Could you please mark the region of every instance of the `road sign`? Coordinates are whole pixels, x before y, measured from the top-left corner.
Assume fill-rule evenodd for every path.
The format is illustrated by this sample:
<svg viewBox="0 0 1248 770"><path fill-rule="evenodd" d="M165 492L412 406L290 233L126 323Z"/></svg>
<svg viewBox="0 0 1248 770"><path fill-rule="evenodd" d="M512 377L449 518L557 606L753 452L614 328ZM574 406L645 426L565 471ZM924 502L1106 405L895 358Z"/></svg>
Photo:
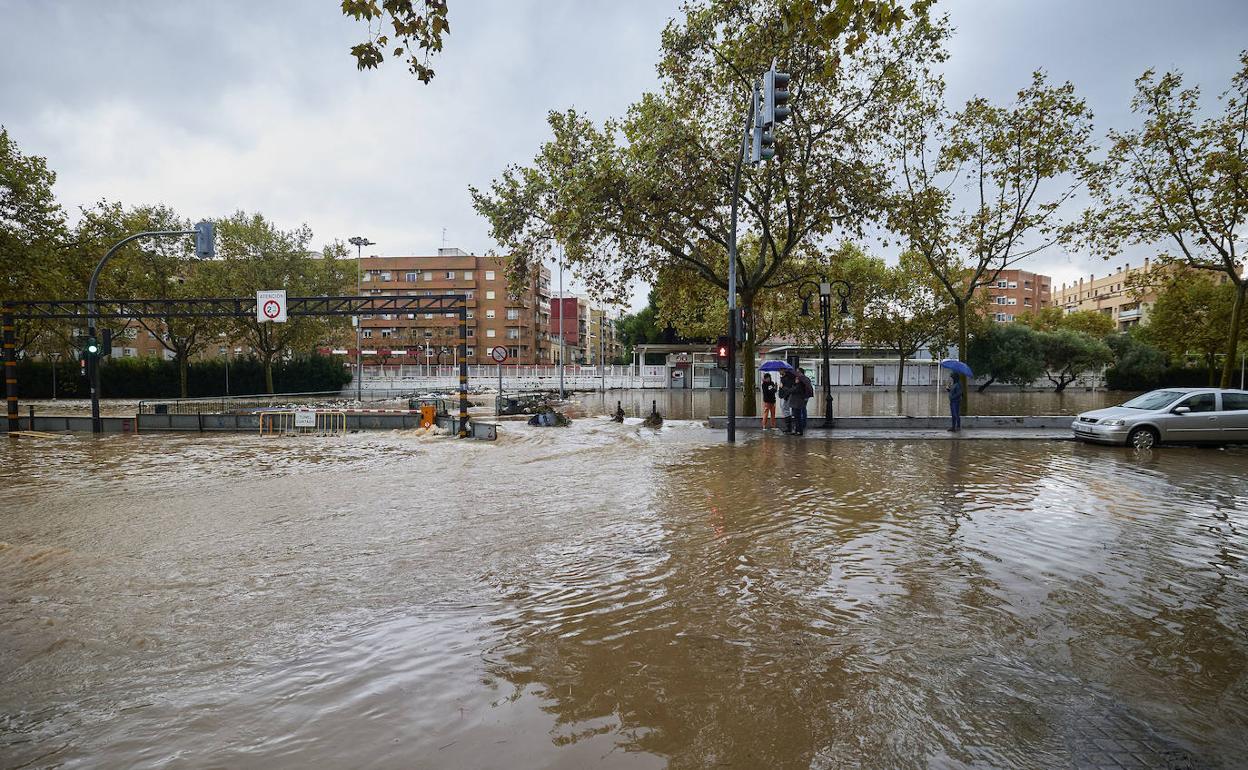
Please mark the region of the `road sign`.
<svg viewBox="0 0 1248 770"><path fill-rule="evenodd" d="M508 358L508 352L506 348L502 346L495 346L491 351L491 358L500 364Z"/></svg>
<svg viewBox="0 0 1248 770"><path fill-rule="evenodd" d="M257 291L256 300L257 322L266 322L285 323L287 319L287 299L285 290L270 290L268 291Z"/></svg>
<svg viewBox="0 0 1248 770"><path fill-rule="evenodd" d="M294 415L295 427L316 427L317 412L310 410L297 410Z"/></svg>

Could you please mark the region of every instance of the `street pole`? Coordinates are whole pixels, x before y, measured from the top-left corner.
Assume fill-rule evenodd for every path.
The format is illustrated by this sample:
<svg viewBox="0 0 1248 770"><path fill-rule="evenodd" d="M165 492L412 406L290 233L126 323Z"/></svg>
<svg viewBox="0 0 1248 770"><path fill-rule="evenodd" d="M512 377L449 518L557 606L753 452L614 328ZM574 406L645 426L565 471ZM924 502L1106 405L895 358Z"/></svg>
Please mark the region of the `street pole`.
<svg viewBox="0 0 1248 770"><path fill-rule="evenodd" d="M600 373L601 390L605 395L605 371L604 354L605 348L604 341L606 313L605 308L600 315L599 363Z"/></svg>
<svg viewBox="0 0 1248 770"><path fill-rule="evenodd" d="M95 340L97 331L98 313L96 298L99 277L105 265L121 247L139 238L190 235L201 235L199 228L186 231L145 231L126 237L111 247L95 268L89 280L87 303L88 327L88 340ZM102 433L103 425L100 416L100 406L99 402L101 387L99 360L103 351L87 354L88 378L90 388L92 433ZM211 241L211 223L208 227L209 237Z"/></svg>
<svg viewBox="0 0 1248 770"><path fill-rule="evenodd" d="M57 400L57 371L60 354L58 353L54 353L50 356L52 360L52 400Z"/></svg>
<svg viewBox="0 0 1248 770"><path fill-rule="evenodd" d="M821 376L824 399L824 421L822 426L826 429L832 427L832 400L830 388L830 367L829 363L830 351L829 339L830 325L830 284L821 284L820 291L820 308L822 323L822 365Z"/></svg>
<svg viewBox="0 0 1248 770"><path fill-rule="evenodd" d="M228 398L230 394L229 377L229 369L230 351L227 351L225 358L225 394Z"/></svg>
<svg viewBox="0 0 1248 770"><path fill-rule="evenodd" d="M734 172L729 235L728 300L728 368L729 384L727 396L727 441L735 444L736 430L736 372L737 360L736 353L738 320L736 300L737 288L737 229L740 177L746 149L751 139L751 129L759 99L758 86L755 82L752 91L750 105L742 137L741 148L736 161Z"/></svg>
<svg viewBox="0 0 1248 770"><path fill-rule="evenodd" d="M357 401L362 403L362 381L363 377L362 362L362 321L359 315L355 316L357 335L356 374L357 386ZM349 243L357 246L357 296L362 296L362 246L376 244L365 237L355 236L349 239Z"/></svg>
<svg viewBox="0 0 1248 770"><path fill-rule="evenodd" d="M560 340L559 351L559 386L560 400L565 399L564 380L564 361L565 353L564 330L564 320L566 313L566 306L563 291L563 251L560 247L559 267L559 336Z"/></svg>

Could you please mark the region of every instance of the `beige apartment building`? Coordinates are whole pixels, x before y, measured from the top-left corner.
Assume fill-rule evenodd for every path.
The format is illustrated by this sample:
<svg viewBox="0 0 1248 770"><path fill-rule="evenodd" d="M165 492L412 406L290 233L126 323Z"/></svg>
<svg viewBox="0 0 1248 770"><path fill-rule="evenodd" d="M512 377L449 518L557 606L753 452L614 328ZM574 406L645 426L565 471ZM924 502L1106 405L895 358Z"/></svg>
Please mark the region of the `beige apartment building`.
<svg viewBox="0 0 1248 770"><path fill-rule="evenodd" d="M986 295L988 303L983 312L996 322L1005 323L1013 322L1018 315L1049 307L1053 304L1051 294L1052 280L1049 276L1016 269L1001 270L993 282L986 285L982 290Z"/></svg>
<svg viewBox="0 0 1248 770"><path fill-rule="evenodd" d="M467 358L470 364L493 363L489 353L496 345L507 348L510 363L528 365L550 361L550 272L544 266L517 297L509 292L505 258L473 255L455 248L442 248L433 256L372 256L361 259L361 290L364 295L417 295L462 294L468 297ZM403 350L405 354L388 358L388 364L439 362L449 365L455 358L459 332L457 313L397 313L361 316L361 331L364 350Z"/></svg>
<svg viewBox="0 0 1248 770"><path fill-rule="evenodd" d="M1143 322L1157 298L1156 292L1150 289L1139 295L1128 286L1128 279L1134 275L1147 272L1153 267L1149 258L1145 258L1143 266L1133 268L1127 262L1099 278L1091 273L1086 280L1082 277L1068 285L1063 283L1055 294L1054 305L1064 308L1066 312L1087 311L1098 312L1110 317L1119 331L1124 331Z"/></svg>

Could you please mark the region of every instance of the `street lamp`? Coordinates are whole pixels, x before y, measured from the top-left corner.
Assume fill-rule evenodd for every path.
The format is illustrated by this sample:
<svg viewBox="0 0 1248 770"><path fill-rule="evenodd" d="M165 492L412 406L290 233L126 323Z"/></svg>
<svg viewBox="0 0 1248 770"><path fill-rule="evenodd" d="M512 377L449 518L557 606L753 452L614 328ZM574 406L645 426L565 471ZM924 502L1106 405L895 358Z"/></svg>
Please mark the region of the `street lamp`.
<svg viewBox="0 0 1248 770"><path fill-rule="evenodd" d="M363 377L362 366L362 324L361 319L357 314L356 318L357 340L356 372L357 386L357 401L362 401L362 381ZM350 244L357 246L357 295L362 296L362 247L376 244L365 237L355 236L349 239Z"/></svg>
<svg viewBox="0 0 1248 770"><path fill-rule="evenodd" d="M821 275L819 284L808 280L800 284L798 289L802 302L800 317L811 317L810 301L817 291L819 299L819 310L822 323L822 364L821 379L824 396L824 428L832 428L832 400L830 386L830 350L829 339L831 318L830 303L834 285L840 301L839 310L840 316L849 316L848 300L852 293L852 285L844 280L830 280Z"/></svg>

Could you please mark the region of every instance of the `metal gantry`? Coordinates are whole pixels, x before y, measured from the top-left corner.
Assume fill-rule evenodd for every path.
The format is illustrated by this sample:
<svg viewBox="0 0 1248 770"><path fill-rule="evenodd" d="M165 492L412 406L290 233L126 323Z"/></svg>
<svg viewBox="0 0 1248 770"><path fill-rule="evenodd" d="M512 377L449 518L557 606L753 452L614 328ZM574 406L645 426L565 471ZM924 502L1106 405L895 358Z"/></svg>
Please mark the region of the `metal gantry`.
<svg viewBox="0 0 1248 770"><path fill-rule="evenodd" d="M15 322L19 320L79 320L94 327L97 321L116 319L211 317L256 317L256 298L145 299L48 300L40 301L5 301L0 309L2 320L8 430L12 433L19 430L18 386L16 368ZM460 293L428 296L409 296L397 295L296 297L287 299L287 315L297 317L354 316L364 314L433 313L454 313L458 316L459 336L458 342L460 365L459 399L460 437L467 436L468 397L467 332L467 296Z"/></svg>

